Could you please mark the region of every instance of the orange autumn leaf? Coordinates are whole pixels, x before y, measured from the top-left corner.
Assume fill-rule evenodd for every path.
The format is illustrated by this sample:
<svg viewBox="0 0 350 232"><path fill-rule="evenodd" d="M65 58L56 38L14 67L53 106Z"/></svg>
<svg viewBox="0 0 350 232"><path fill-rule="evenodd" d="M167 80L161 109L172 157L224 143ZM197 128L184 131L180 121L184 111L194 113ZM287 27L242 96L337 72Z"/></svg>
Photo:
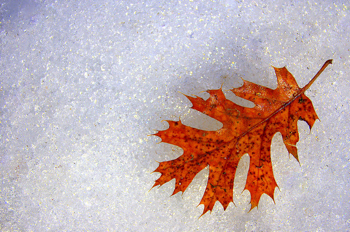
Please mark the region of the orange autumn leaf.
<svg viewBox="0 0 350 232"><path fill-rule="evenodd" d="M233 199L234 180L237 167L242 156L247 153L251 159L245 189L251 193L251 209L257 206L260 198L265 193L274 199L274 191L277 186L273 173L270 150L272 139L275 133L280 132L287 150L298 160L298 155L296 145L299 139L297 120L305 120L311 128L318 117L310 99L304 93L332 61L328 59L316 75L304 88L300 88L291 73L285 68L274 68L277 78L278 85L275 90L243 80L243 86L230 90L237 96L255 103L255 107L249 108L240 106L227 99L221 89L215 90L207 90L210 96L206 101L199 97L192 97L185 95L193 104L192 108L209 116L221 122L224 126L216 131L209 131L201 130L187 126L178 121L168 121L169 129L156 133L162 140L162 142L171 144L181 147L185 153L176 159L159 163L159 167L154 171L162 174L155 182L154 187L176 179L174 194L185 191L197 173L209 165L209 176L207 186L200 204L204 204L204 210L202 215L213 208L216 201L220 202L225 210Z"/></svg>

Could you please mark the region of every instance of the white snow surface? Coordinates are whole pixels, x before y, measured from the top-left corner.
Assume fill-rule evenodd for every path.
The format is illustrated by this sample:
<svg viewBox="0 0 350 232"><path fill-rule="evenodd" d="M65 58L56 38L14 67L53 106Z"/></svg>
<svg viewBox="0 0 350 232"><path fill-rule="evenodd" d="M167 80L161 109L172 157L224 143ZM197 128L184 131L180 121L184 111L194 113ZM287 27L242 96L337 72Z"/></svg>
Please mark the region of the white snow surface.
<svg viewBox="0 0 350 232"><path fill-rule="evenodd" d="M350 74L350 5L348 1L312 1L176 0L161 1L29 0L1 0L0 5L0 139L0 231L348 231L350 227L350 122L349 118ZM198 206L207 184L208 168L199 173L185 192L170 196L174 189L174 180L158 188L150 189L160 174L153 172L161 161L175 159L183 153L180 148L160 142L158 137L149 135L169 127L165 120L181 120L187 125L209 130L218 129L221 124L190 109L191 104L181 93L208 97L204 90L223 88L228 98L238 101L228 90L242 85L241 78L276 89L276 78L272 67L287 67L302 88L329 58L334 61L305 94L312 100L319 119L310 132L306 122L299 122L300 140L298 144L300 164L286 151L279 133L274 136L272 147L272 157L274 173L278 186L275 191L275 201L266 195L262 196L258 207L250 211L250 193L244 189L249 160L247 154L242 158L235 181L234 202L224 211L221 204L217 202L212 212L199 217L203 210L203 205Z"/></svg>

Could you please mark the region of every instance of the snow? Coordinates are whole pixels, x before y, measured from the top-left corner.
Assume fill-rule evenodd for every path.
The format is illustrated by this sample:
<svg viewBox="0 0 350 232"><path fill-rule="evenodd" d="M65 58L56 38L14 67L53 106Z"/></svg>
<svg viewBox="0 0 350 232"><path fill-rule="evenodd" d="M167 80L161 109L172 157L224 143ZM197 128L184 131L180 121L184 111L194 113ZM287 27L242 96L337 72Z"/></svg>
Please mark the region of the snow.
<svg viewBox="0 0 350 232"><path fill-rule="evenodd" d="M22 0L18 1L4 0L0 4L0 96L0 126L1 130L0 171L0 227L2 231L270 231L346 231L350 226L350 179L349 78L350 70L349 47L350 27L349 4L342 1L224 1L171 0L167 1L86 1ZM299 122L300 140L298 147L300 164L283 148L280 134L274 137L272 151L275 177L279 187L275 191L275 202L265 194L261 199L258 207L249 212L250 193L243 190L249 159L246 155L240 162L235 184L234 201L225 212L218 202L212 212L200 217L204 207L198 205L205 189L208 170L199 173L184 194L179 193L170 197L174 188L174 181L150 190L159 173L150 173L158 166L157 162L177 158L181 153L181 149L167 144L159 143L160 139L149 134L168 128L165 120L182 120L186 123L212 129L218 125L190 110L190 102L180 93L208 96L202 90L222 88L226 90L242 85L240 77L271 88L277 87L272 66L281 67L286 66L301 87L306 85L327 59L334 59L332 63L306 93L313 103L320 120L316 122L311 132L305 122Z"/></svg>

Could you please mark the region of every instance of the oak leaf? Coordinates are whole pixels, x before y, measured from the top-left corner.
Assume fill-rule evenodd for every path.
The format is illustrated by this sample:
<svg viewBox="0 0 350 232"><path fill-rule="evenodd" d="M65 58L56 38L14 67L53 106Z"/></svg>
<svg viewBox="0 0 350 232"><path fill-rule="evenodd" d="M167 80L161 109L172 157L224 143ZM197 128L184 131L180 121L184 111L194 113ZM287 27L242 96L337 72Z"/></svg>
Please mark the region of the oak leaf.
<svg viewBox="0 0 350 232"><path fill-rule="evenodd" d="M304 93L328 65L333 61L328 59L316 75L304 88L300 88L291 73L285 68L274 68L277 78L278 86L275 90L243 80L243 86L230 90L237 96L255 103L255 107L251 108L242 107L227 99L221 89L206 91L211 95L207 100L197 97L186 96L193 104L192 108L209 116L221 122L224 126L216 131L209 131L201 130L184 125L181 121L168 121L169 129L157 132L155 135L160 137L164 143L168 143L181 147L184 153L176 159L159 163L158 168L154 171L162 174L155 182L154 187L176 179L174 194L185 191L197 173L209 165L209 176L207 186L200 204L205 205L202 215L213 208L216 201L220 202L225 210L233 200L234 178L239 161L244 154L249 153L250 163L245 189L251 193L251 209L257 206L260 198L265 193L273 199L277 184L274 178L270 154L271 141L275 133L280 132L287 150L298 160L298 156L296 144L299 139L297 120L304 120L311 128L318 117L310 99Z"/></svg>

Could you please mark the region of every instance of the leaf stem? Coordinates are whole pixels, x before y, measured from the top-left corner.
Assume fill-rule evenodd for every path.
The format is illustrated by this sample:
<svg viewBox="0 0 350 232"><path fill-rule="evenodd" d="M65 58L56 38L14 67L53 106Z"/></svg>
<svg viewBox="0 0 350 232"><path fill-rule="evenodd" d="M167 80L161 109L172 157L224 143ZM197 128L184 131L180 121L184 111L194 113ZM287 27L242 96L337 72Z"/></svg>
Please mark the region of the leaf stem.
<svg viewBox="0 0 350 232"><path fill-rule="evenodd" d="M328 59L317 73L311 80L310 82L301 89L301 93L305 92L313 83L325 69L329 64L332 64L332 59L329 59L329 61Z"/></svg>

